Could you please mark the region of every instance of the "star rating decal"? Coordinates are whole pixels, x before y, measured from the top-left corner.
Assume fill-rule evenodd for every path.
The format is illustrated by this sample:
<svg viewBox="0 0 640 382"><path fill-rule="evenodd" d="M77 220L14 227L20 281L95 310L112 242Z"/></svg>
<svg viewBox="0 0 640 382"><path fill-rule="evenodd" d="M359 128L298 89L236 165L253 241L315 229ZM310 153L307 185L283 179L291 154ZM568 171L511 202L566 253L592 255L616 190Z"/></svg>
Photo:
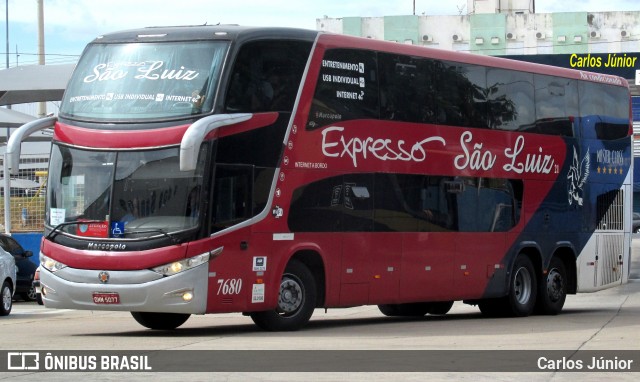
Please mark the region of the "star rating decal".
<svg viewBox="0 0 640 382"><path fill-rule="evenodd" d="M606 175L609 174L613 174L617 175L618 174L622 175L624 173L624 169L622 167L618 168L619 167L614 167L598 166L597 169L597 173Z"/></svg>

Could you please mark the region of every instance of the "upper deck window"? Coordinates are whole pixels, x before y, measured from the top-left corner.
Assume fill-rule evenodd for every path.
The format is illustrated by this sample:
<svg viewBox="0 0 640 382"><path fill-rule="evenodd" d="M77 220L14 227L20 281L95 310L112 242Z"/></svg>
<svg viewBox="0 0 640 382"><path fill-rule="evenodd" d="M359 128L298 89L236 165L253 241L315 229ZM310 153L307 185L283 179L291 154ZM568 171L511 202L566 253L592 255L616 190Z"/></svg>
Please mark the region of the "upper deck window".
<svg viewBox="0 0 640 382"><path fill-rule="evenodd" d="M213 97L228 44L224 42L208 41L180 42L101 44L89 45L79 62L67 88L60 112L61 116L72 119L92 121L138 121L180 118L210 112L213 104Z"/></svg>
<svg viewBox="0 0 640 382"><path fill-rule="evenodd" d="M312 103L306 128L312 130L331 124L349 120L364 119L378 119L380 115L380 102L376 56L377 52L355 49L330 49L325 52L318 77L314 98ZM411 68L402 68L406 69L407 75L411 76Z"/></svg>
<svg viewBox="0 0 640 382"><path fill-rule="evenodd" d="M240 49L232 69L226 96L225 108L227 112L248 112L252 113L273 111L286 112L291 112L292 110L311 48L311 43L306 41L265 40L249 42Z"/></svg>

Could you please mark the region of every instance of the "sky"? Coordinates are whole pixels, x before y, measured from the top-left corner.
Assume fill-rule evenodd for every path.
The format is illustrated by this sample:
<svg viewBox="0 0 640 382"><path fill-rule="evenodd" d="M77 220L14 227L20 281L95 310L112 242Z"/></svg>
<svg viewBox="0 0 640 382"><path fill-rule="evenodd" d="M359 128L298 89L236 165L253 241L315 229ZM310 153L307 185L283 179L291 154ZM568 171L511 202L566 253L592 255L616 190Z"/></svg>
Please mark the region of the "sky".
<svg viewBox="0 0 640 382"><path fill-rule="evenodd" d="M120 30L151 26L211 24L236 24L254 26L277 26L316 29L316 20L325 16L332 18L351 17L376 17L392 15L412 15L415 2L415 13L419 15L454 15L467 13L466 0L299 0L295 1L273 0L181 0L177 1L155 0L111 0L107 1L85 0L44 0L44 32L46 64L75 63L85 45L101 34ZM0 0L0 16L2 28L0 35L1 68L6 67L7 46L7 12L8 8L9 50L9 66L37 64L38 41L37 36L37 0ZM636 0L536 0L536 13L571 12L640 11L640 2Z"/></svg>

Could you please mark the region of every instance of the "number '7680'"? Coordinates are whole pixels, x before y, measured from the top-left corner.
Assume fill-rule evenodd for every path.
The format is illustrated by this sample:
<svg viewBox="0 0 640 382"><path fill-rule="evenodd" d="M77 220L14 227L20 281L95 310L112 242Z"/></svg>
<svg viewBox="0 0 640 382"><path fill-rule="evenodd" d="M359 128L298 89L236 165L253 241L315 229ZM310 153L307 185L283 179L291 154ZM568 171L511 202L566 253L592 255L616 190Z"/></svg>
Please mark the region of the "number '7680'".
<svg viewBox="0 0 640 382"><path fill-rule="evenodd" d="M242 279L239 278L235 279L218 279L218 286L217 295L236 295L240 293L242 288Z"/></svg>

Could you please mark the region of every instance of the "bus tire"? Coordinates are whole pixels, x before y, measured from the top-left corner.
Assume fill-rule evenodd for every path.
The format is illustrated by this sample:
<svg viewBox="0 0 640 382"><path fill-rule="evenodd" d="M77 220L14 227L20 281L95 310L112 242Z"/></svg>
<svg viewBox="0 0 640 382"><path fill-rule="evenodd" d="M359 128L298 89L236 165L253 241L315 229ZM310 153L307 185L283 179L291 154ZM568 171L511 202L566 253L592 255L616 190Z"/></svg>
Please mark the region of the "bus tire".
<svg viewBox="0 0 640 382"><path fill-rule="evenodd" d="M567 294L567 275L564 263L559 258L555 257L551 261L546 276L542 279L538 288L538 294L536 306L536 312L540 314L551 315L557 315L563 309Z"/></svg>
<svg viewBox="0 0 640 382"><path fill-rule="evenodd" d="M426 313L433 315L444 315L448 313L452 307L454 302L455 301L443 301L439 302L432 302L427 304L428 306L428 312Z"/></svg>
<svg viewBox="0 0 640 382"><path fill-rule="evenodd" d="M378 305L378 308L383 315L390 317L400 316L399 305L397 304L380 304L382 305Z"/></svg>
<svg viewBox="0 0 640 382"><path fill-rule="evenodd" d="M0 306L0 316L5 316L9 315L12 309L12 296L13 298L12 287L8 281L4 281L0 290L0 299L1 297Z"/></svg>
<svg viewBox="0 0 640 382"><path fill-rule="evenodd" d="M296 260L292 260L287 266L281 280L277 308L273 310L249 313L254 323L263 330L272 331L294 331L299 329L307 323L313 314L316 304L316 284L312 273L304 264Z"/></svg>
<svg viewBox="0 0 640 382"><path fill-rule="evenodd" d="M504 306L504 298L499 299L485 299L478 302L478 306L481 312L484 316L491 317L499 317L503 315L505 311Z"/></svg>
<svg viewBox="0 0 640 382"><path fill-rule="evenodd" d="M527 256L520 254L516 258L510 280L509 294L505 298L505 313L510 316L521 317L529 316L533 311L536 303L537 287L535 269L531 261Z"/></svg>
<svg viewBox="0 0 640 382"><path fill-rule="evenodd" d="M508 316L517 317L522 317L529 316L533 311L536 303L537 287L535 269L530 259L523 255L518 255L514 264L510 280L508 295L501 298L492 298L480 300L477 305L484 316L493 317L504 317Z"/></svg>
<svg viewBox="0 0 640 382"><path fill-rule="evenodd" d="M157 330L172 330L182 325L190 316L190 314L168 313L138 312L131 312L131 314L138 323L147 328Z"/></svg>

